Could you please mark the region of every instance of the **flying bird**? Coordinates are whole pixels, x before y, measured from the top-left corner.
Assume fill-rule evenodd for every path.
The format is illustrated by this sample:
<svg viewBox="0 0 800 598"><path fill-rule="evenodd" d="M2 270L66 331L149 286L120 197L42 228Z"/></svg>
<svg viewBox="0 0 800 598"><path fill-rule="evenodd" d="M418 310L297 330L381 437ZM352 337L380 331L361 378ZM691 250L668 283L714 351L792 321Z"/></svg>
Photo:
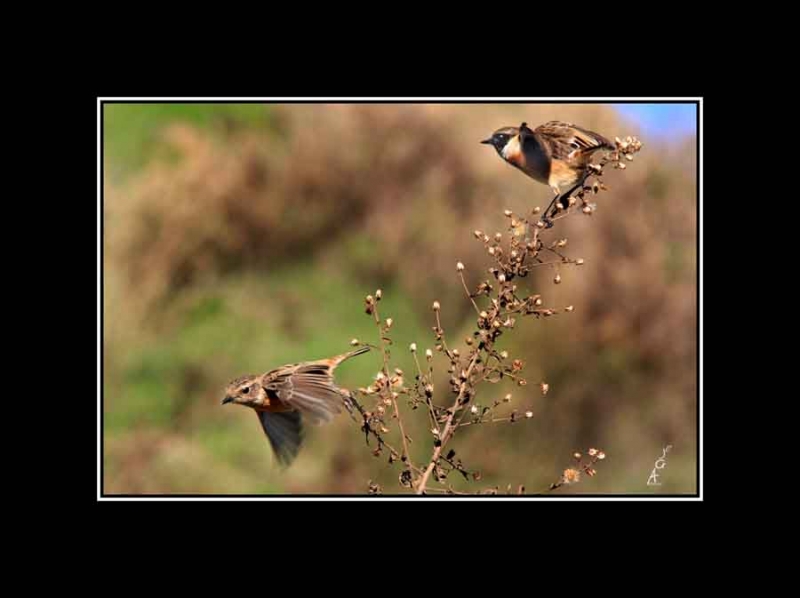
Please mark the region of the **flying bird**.
<svg viewBox="0 0 800 598"><path fill-rule="evenodd" d="M240 376L229 383L222 404L233 403L243 405L254 409L278 461L284 467L290 465L297 455L303 440L303 420L316 424L328 423L340 412L342 405L350 411L350 394L335 384L333 376L335 369L346 360L369 351L370 347L363 347L354 351L330 358L281 366L264 374Z"/></svg>
<svg viewBox="0 0 800 598"><path fill-rule="evenodd" d="M558 211L556 206L549 215L557 200L565 210L569 205L570 194L582 186L590 171L589 166L592 155L599 150L613 150L616 146L603 136L572 124L558 121L551 121L531 130L524 121L519 127L503 127L494 132L490 138L481 141L482 144L492 145L504 160L538 182L549 185L556 195L544 213L543 220L548 227L552 226L551 217ZM561 192L566 186L567 192Z"/></svg>

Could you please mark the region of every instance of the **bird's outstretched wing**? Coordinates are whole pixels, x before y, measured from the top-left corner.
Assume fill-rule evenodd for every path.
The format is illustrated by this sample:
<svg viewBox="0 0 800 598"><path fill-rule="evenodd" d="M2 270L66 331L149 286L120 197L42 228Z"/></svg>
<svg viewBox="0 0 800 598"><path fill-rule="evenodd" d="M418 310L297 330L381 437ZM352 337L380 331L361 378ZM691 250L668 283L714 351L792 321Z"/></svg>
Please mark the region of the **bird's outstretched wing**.
<svg viewBox="0 0 800 598"><path fill-rule="evenodd" d="M257 411L258 418L264 430L276 457L281 466L286 467L294 460L299 451L303 438L302 422L300 413L295 411L277 412Z"/></svg>
<svg viewBox="0 0 800 598"><path fill-rule="evenodd" d="M580 153L588 155L597 150L605 148L613 150L614 146L608 139L599 134L577 126L573 124L559 121L550 121L536 128L534 133L545 140L551 151L554 158L565 160L573 158Z"/></svg>
<svg viewBox="0 0 800 598"><path fill-rule="evenodd" d="M299 411L314 424L325 423L333 419L336 414L340 413L343 402L343 396L335 384L332 376L331 363L326 361L311 362L284 367L264 375L263 386L268 392L272 391L286 407Z"/></svg>
<svg viewBox="0 0 800 598"><path fill-rule="evenodd" d="M328 422L341 411L345 398L342 390L334 383L333 372L342 362L352 357L369 352L370 347L363 347L331 358L285 366L269 372L262 377L262 385L268 393L272 393L287 407L301 412L311 423L318 424Z"/></svg>

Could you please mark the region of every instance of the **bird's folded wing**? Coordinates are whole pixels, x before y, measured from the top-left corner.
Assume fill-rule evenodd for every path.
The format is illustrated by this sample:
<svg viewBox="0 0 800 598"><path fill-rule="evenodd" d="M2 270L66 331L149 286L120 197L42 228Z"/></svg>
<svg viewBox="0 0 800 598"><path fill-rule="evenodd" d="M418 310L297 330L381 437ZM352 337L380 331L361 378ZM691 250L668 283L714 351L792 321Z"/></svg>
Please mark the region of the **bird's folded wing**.
<svg viewBox="0 0 800 598"><path fill-rule="evenodd" d="M551 121L538 127L534 132L545 137L549 143L553 156L560 159L566 159L576 152L582 152L591 151L602 148L612 148L613 146L607 139L598 134L576 126L572 124L558 121Z"/></svg>

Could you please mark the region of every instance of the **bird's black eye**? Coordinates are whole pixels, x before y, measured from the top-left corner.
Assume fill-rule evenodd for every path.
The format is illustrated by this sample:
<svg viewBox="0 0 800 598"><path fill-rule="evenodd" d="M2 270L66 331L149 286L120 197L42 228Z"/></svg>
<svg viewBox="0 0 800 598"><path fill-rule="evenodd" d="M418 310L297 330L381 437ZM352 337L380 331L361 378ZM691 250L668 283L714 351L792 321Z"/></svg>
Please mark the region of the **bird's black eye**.
<svg viewBox="0 0 800 598"><path fill-rule="evenodd" d="M250 390L250 387L245 387L242 389L242 393L244 394L248 394Z"/></svg>

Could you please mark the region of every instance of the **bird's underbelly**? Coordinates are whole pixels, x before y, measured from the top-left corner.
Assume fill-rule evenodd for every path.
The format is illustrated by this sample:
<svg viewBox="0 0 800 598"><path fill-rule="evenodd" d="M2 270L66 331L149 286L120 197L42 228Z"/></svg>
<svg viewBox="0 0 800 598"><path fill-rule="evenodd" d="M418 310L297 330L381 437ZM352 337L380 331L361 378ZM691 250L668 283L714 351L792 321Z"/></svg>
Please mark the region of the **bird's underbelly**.
<svg viewBox="0 0 800 598"><path fill-rule="evenodd" d="M562 161L554 160L551 165L547 183L552 187L558 188L572 186L578 181L581 175L581 171L571 167Z"/></svg>

